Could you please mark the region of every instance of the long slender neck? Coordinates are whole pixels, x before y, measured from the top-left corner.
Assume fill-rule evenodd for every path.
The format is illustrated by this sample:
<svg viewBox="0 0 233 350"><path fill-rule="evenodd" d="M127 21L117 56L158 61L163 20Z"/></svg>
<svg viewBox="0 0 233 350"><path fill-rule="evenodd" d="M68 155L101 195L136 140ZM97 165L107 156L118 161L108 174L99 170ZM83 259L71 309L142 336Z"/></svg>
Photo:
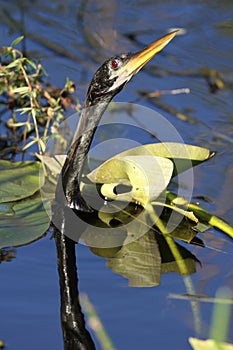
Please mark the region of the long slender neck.
<svg viewBox="0 0 233 350"><path fill-rule="evenodd" d="M85 159L88 152L97 126L102 116L113 96L109 95L105 95L103 99L99 99L93 106L91 101L87 98L84 109L81 115L77 130L74 137L73 143L67 156L67 158L62 170L62 183L64 192L67 202L68 206L74 209L79 210L86 211L90 211L89 207L81 196L80 189L79 181Z"/></svg>
<svg viewBox="0 0 233 350"><path fill-rule="evenodd" d="M69 238L70 232L77 231L77 227L72 224L73 212L70 208L82 211L88 212L92 211L81 195L79 184L79 178L82 172L83 164L90 147L96 128L103 114L114 94L111 93L104 96L104 98L93 98L93 95L89 94L86 100L85 107L82 113L74 139L65 163L62 169L61 175L58 181L53 210L53 219L55 224L54 231L56 241L58 262L58 268L60 280L61 306L61 315L64 343L64 350L80 349L85 350L95 350L94 344L88 332L85 328L84 320L78 300L77 278L75 247L75 242Z"/></svg>
<svg viewBox="0 0 233 350"><path fill-rule="evenodd" d="M71 206L74 202L74 208L78 210L89 212L90 208L81 195L79 185L79 177L81 174L84 161L90 147L94 134L96 128L101 118L111 99L109 96L92 107L90 100L86 100L86 104L81 116L77 130L71 148L69 152L57 185L56 198L53 211L54 232L57 250L58 266L61 300L61 316L64 344L64 350L95 350L95 346L88 331L86 329L83 314L79 302L79 294L77 286L78 278L76 265L75 242L69 238L72 232L77 231L77 227L72 221L72 210L66 206ZM78 227L78 231L82 232L82 228Z"/></svg>

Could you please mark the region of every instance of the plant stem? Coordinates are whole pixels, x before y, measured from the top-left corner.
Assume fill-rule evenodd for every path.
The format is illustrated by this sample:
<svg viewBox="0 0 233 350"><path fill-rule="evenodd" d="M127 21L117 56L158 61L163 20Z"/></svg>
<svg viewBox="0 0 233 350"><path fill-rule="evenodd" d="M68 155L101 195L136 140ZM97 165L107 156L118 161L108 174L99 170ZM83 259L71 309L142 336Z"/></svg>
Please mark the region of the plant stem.
<svg viewBox="0 0 233 350"><path fill-rule="evenodd" d="M174 240L171 236L167 231L162 221L157 215L152 205L148 204L146 209L147 209L151 218L165 238L168 245L172 253L179 268L181 275L185 275L183 280L188 294L193 295L195 295L195 289L192 282L191 278L188 275L189 273L185 262L180 253L176 244ZM190 301L190 303L193 315L194 320L194 324L195 330L197 334L200 334L201 330L201 326L200 307L199 302L195 301Z"/></svg>
<svg viewBox="0 0 233 350"><path fill-rule="evenodd" d="M229 237L233 238L233 227L225 221L216 216L211 214L207 211L204 209L193 203L190 203L183 198L179 197L175 194L169 191L167 191L167 197L170 202L175 205L176 205L176 201L181 200L182 200L182 204L181 206L186 209L193 212L197 218L203 221L208 223L209 225L218 229L229 236Z"/></svg>
<svg viewBox="0 0 233 350"><path fill-rule="evenodd" d="M84 309L87 316L89 325L95 333L95 334L98 339L102 349L105 350L115 350L115 348L104 327L93 305L86 294L83 294L79 297L81 297L81 303Z"/></svg>
<svg viewBox="0 0 233 350"><path fill-rule="evenodd" d="M30 100L31 112L35 129L36 136L38 145L39 154L42 154L43 149L42 151L41 143L36 117L36 107L39 108L41 108L40 107L36 99L33 95L33 89L26 72L23 66L22 59L20 62L20 67L22 71L25 81L30 91Z"/></svg>
<svg viewBox="0 0 233 350"><path fill-rule="evenodd" d="M188 270L184 261L178 249L176 244L171 236L167 231L165 226L161 219L158 217L154 209L151 204L148 204L146 209L147 209L151 218L160 231L163 235L166 240L169 247L176 261L179 268L181 274L184 275L188 275Z"/></svg>
<svg viewBox="0 0 233 350"><path fill-rule="evenodd" d="M212 322L210 330L210 338L215 340L221 342L227 341L228 333L230 329L231 311L231 306L223 303L221 301L217 303L215 303L213 310ZM232 299L233 294L230 288L228 287L223 287L219 288L216 294L217 299Z"/></svg>

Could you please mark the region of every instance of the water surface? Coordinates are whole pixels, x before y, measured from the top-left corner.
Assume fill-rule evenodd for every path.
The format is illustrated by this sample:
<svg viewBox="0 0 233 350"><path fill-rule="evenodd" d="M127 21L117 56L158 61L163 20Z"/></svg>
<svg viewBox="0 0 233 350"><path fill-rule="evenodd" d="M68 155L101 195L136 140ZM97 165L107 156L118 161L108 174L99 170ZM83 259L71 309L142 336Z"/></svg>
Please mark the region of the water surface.
<svg viewBox="0 0 233 350"><path fill-rule="evenodd" d="M184 29L187 34L179 36L142 72L135 78L117 98L118 101L134 101L139 99L138 90L144 89L149 91L174 89L188 87L191 94L163 95L163 102L188 113L197 120L195 124L180 120L172 114L160 110L145 98L138 103L158 110L175 126L186 142L206 147L218 152L216 157L195 169L195 184L194 195L202 195L211 199L211 203L203 203L207 208L231 222L233 217L232 194L232 152L233 134L232 111L233 84L232 65L232 19L233 7L231 1L161 1L103 1L99 3L92 1L27 1L0 1L1 8L0 45L6 45L25 31L27 52L36 57L41 57L53 83L61 87L68 75L76 82L78 98L83 101L89 81L99 64L108 56L123 51L135 51L166 33L169 29L179 27ZM189 302L167 298L169 293L186 294L183 278L174 273L162 274L160 287L150 288L134 288L128 286L128 281L105 266L105 260L92 254L88 248L80 245L77 249L80 291L88 294L117 349L123 350L148 348L169 349L174 346L178 349L190 349L187 337L196 335L193 322L194 318ZM31 245L17 249L16 260L1 265L1 301L0 338L6 339L8 349L62 349L62 340L59 321L59 294L54 241L46 237ZM202 266L197 267L197 273L191 276L196 293L214 296L218 288L225 285L232 287L232 266L233 246L231 240L212 228L207 234L199 235L206 243L206 248L188 247L201 262ZM197 73L203 66L220 72L226 87L212 94L205 79ZM208 338L213 304L201 304L202 327L200 336ZM24 27L19 23L24 13ZM17 27L11 20L19 21ZM151 141L145 137L142 143ZM228 340L233 341L231 331ZM163 71L162 77L156 76Z"/></svg>

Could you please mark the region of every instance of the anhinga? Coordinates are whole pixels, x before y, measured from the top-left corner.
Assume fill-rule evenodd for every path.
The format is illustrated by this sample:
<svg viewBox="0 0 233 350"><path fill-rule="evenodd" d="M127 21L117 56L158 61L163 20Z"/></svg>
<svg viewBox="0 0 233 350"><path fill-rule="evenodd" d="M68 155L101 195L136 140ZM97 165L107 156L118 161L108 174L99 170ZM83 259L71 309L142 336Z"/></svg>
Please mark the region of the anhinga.
<svg viewBox="0 0 233 350"><path fill-rule="evenodd" d="M135 54L128 53L118 55L107 60L96 72L92 80L88 90L84 107L78 126L74 139L73 144L69 152L64 166L62 170L62 183L68 207L81 211L92 211L89 205L85 202L80 193L79 182L79 178L81 174L85 156L87 156L95 130L103 114L113 97L121 91L130 79L157 53L163 49L176 35L176 31L166 35L148 46L141 51Z"/></svg>
<svg viewBox="0 0 233 350"><path fill-rule="evenodd" d="M136 54L127 53L118 55L107 60L103 64L97 71L92 80L88 90L84 107L75 135L74 140L66 159L57 187L54 209L54 223L58 228L55 227L55 233L60 281L61 301L61 317L63 332L65 350L84 349L90 350L95 348L89 334L86 330L83 316L78 299L77 279L75 248L75 242L68 238L70 236L68 230L73 227L69 223L69 212L74 212L78 215L83 212L92 213L93 209L89 206L83 198L80 191L79 182L85 157L89 150L95 131L100 119L113 97L121 91L126 84L151 58L165 47L176 35L176 30L164 36L151 44Z"/></svg>

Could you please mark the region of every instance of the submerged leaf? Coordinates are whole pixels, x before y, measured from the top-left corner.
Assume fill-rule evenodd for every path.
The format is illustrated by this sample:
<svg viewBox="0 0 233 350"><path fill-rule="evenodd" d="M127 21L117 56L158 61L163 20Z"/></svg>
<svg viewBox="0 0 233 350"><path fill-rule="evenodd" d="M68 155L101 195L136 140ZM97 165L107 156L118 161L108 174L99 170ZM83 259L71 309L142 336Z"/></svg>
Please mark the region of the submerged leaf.
<svg viewBox="0 0 233 350"><path fill-rule="evenodd" d="M13 163L8 161L0 160L0 203L13 201L20 200L24 198L29 197L39 190L40 186L44 183L44 179L42 172L39 177L40 162L33 162L29 161L25 162L17 162Z"/></svg>

